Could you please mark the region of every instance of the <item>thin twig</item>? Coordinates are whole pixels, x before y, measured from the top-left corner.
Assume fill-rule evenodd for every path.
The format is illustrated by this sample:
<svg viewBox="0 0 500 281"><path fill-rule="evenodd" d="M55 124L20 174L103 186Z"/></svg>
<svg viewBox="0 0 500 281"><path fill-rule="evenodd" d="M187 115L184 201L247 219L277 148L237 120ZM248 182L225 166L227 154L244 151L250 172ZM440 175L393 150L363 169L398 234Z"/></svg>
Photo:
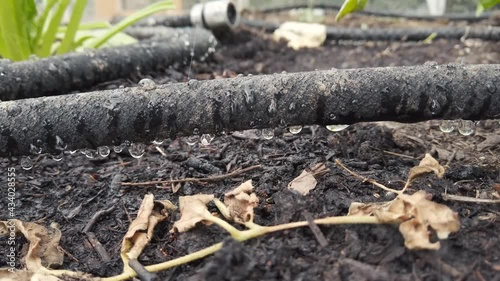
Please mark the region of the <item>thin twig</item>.
<svg viewBox="0 0 500 281"><path fill-rule="evenodd" d="M84 233L85 233L89 232L92 227L97 221L101 216L106 215L112 212L115 208L115 206L114 205L109 208L104 210L101 210L97 212L93 215L91 219L86 225L82 231Z"/></svg>
<svg viewBox="0 0 500 281"><path fill-rule="evenodd" d="M160 147L159 146L155 146L155 148L162 156L167 157L167 155L164 150Z"/></svg>
<svg viewBox="0 0 500 281"><path fill-rule="evenodd" d="M379 183L374 180L364 177L350 170L341 163L340 160L336 159L335 161L337 165L338 165L346 171L355 177L362 179L364 182L368 182L382 189L387 191L397 193L395 194L399 194L402 192L401 191L390 188L383 185Z"/></svg>
<svg viewBox="0 0 500 281"><path fill-rule="evenodd" d="M238 169L230 173L202 178L191 178L177 179L158 181L140 182L136 183L126 182L121 182L122 186L142 186L162 184L182 183L189 182L210 182L217 181L236 176L253 170L262 168L262 165L258 164L260 165L256 165L241 169Z"/></svg>
<svg viewBox="0 0 500 281"><path fill-rule="evenodd" d="M454 195L444 194L445 193L441 194L443 199L445 200L458 201L464 202L479 203L492 203L490 204L500 203L500 198L499 200L491 199L485 199L469 197L465 196Z"/></svg>
<svg viewBox="0 0 500 281"><path fill-rule="evenodd" d="M418 160L418 159L412 156L401 154L389 151L383 150L383 153L404 158L410 158L408 159Z"/></svg>

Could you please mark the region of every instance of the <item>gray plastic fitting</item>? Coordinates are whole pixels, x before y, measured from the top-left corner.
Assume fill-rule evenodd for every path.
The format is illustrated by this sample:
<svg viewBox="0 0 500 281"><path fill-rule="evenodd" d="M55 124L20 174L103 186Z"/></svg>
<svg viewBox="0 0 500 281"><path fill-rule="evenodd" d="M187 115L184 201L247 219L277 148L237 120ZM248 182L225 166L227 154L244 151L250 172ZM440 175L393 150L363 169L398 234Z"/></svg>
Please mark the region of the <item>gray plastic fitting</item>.
<svg viewBox="0 0 500 281"><path fill-rule="evenodd" d="M217 0L203 3L199 3L193 6L190 11L190 19L193 26L200 26L212 30L216 30L231 29L236 27L239 23L239 13L236 8L232 1L228 0Z"/></svg>

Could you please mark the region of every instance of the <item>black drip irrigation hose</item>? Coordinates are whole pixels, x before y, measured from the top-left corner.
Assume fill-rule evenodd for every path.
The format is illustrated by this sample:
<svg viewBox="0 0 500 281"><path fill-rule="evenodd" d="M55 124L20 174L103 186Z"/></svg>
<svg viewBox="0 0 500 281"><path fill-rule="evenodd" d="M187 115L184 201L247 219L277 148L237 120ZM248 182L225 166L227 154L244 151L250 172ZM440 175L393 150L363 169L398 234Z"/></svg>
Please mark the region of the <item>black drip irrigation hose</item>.
<svg viewBox="0 0 500 281"><path fill-rule="evenodd" d="M471 13L455 14L447 14L442 16L422 15L418 15L403 13L395 13L383 11L378 11L362 10L360 11L356 11L356 13L361 14L380 17L387 17L404 18L414 20L418 20L433 21L437 20L456 21L467 21L472 22L486 20L490 18L494 13L487 12L477 16ZM292 9L305 9L310 7L306 4L297 4L293 5L289 5L277 7L272 7L259 10L257 12L266 13L274 13L279 12L288 11ZM340 10L341 6L339 5L329 4L319 3L321 4L316 4L312 7L327 10L332 10L336 11Z"/></svg>
<svg viewBox="0 0 500 281"><path fill-rule="evenodd" d="M191 20L189 15L181 15L177 16L169 15L154 15L156 16L151 16L143 19L134 24L133 26L138 27L166 26L167 27L187 27L192 26ZM125 17L117 17L111 21L113 23L117 23Z"/></svg>
<svg viewBox="0 0 500 281"><path fill-rule="evenodd" d="M350 40L389 41L420 41L428 38L431 34L436 33L436 38L457 39L463 39L472 38L485 40L500 41L500 27L494 27L490 26L481 28L475 27L456 27L434 28L370 28L366 29L356 28L348 28L327 26L327 39L332 40ZM245 20L241 19L241 24L251 27L262 29L268 32L276 30L280 25L277 23L255 20Z"/></svg>
<svg viewBox="0 0 500 281"><path fill-rule="evenodd" d="M137 39L142 40L152 40L169 39L182 37L186 34L191 34L193 29L194 28L188 27L177 27L177 28L162 26L145 26L141 27L133 26L124 30L125 33Z"/></svg>
<svg viewBox="0 0 500 281"><path fill-rule="evenodd" d="M16 62L0 62L0 100L11 100L44 96L68 94L73 91L82 91L103 82L129 77L135 74L141 75L167 68L174 63L189 63L192 53L195 60L210 55L217 43L216 38L209 31L199 28L190 28L179 31L177 37L163 38L159 40L154 40L118 47L100 49L30 61ZM189 44L195 37L197 44Z"/></svg>
<svg viewBox="0 0 500 281"><path fill-rule="evenodd" d="M350 124L367 121L381 121L415 122L434 119L495 119L500 117L500 65L438 65L434 63L428 63L422 66L375 68L319 71L242 77L161 85L152 85L71 95L46 97L5 102L0 103L0 156L27 155L36 148L46 153L58 153L57 147L62 141L68 149L91 148L108 145L118 145L126 141L145 142L185 135L226 132L250 129L282 127L296 125L321 125Z"/></svg>

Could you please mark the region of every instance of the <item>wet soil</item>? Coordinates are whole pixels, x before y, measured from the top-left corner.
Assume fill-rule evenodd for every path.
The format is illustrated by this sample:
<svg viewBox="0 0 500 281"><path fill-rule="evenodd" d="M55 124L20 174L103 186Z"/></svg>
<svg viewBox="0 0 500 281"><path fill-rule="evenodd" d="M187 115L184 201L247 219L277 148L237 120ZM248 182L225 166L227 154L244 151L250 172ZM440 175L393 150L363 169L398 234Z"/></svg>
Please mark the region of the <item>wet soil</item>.
<svg viewBox="0 0 500 281"><path fill-rule="evenodd" d="M170 234L171 225L179 216L178 210L157 226L152 241L140 258L141 264L148 265L179 257L224 240L224 248L212 256L159 273L160 280L500 280L500 209L498 204L446 200L445 194L484 199L498 199L500 179L500 147L498 143L500 128L498 121L482 121L472 136L462 136L456 132L446 134L440 131L435 121L416 124L372 123L355 124L335 134L317 126L306 127L296 136L279 127L273 140L264 140L251 132L217 137L209 146L188 146L183 139L168 140L157 149L151 145L141 159L134 159L126 153L112 153L108 158L88 159L79 153L67 156L60 162L53 161L50 156L39 156L32 170L23 171L16 158L0 159L1 169L16 168L16 218L48 225L57 221L63 234L61 246L67 254L62 268L87 272L99 276L112 276L121 272L120 248L122 239L145 194L153 193L157 199L168 199L177 204L179 196L206 193L219 197L244 181L251 178L260 202L255 212L255 223L269 225L304 220L307 212L316 218L346 214L351 202L388 201L395 196L351 176L335 164L335 158L359 174L395 188L402 188L409 170L428 152L448 168L444 177L426 176L415 182L409 192L422 189L432 194L434 201L445 204L458 213L461 221L461 230L443 241L439 252L406 250L397 227L385 225L325 226L319 227L329 244L322 247L309 227L271 234L242 243L232 241L224 231L216 226L200 225L187 233ZM194 62L191 66L177 65L158 73L97 85L95 89L115 88L121 85L135 85L140 78L149 77L160 83L186 81L189 75L198 79L217 79L251 74L256 75L286 71L291 72L319 69L413 65L432 60L441 64L459 62L464 59L471 63L499 63L500 43L474 40L456 41L436 40L431 44L403 42L326 42L322 48L293 51L282 42L276 43L259 31L242 28L222 46L210 61ZM117 182L139 182L174 178L203 177L225 173L257 164L263 165L261 169L215 182L192 182L174 186L124 187ZM287 191L287 184L304 169L317 163L324 163L331 171L318 179L318 185L306 197ZM110 256L109 261L99 255L82 231L95 213L110 208L109 212L96 221L90 230ZM6 217L7 200L1 200L2 218ZM6 173L1 172L0 179L6 189ZM7 249L6 241L1 239L0 249ZM2 257L0 267L7 266ZM216 211L214 204L209 206L211 211ZM18 254L24 250L19 245Z"/></svg>

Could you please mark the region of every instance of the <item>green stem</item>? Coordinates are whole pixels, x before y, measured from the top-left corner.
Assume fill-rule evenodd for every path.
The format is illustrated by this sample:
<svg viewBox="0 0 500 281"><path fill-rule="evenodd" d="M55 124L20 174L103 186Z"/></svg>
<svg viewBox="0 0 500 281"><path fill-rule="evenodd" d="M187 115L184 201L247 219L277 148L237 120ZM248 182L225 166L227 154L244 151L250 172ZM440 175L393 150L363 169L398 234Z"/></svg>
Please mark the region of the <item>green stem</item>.
<svg viewBox="0 0 500 281"><path fill-rule="evenodd" d="M166 270L170 268L184 264L203 258L216 252L222 248L223 244L224 243L220 242L204 249L198 251L176 259L165 262L152 265L144 267L148 272L156 272ZM117 281L126 280L136 276L136 272L132 273L123 273L119 275L100 279L103 281Z"/></svg>

